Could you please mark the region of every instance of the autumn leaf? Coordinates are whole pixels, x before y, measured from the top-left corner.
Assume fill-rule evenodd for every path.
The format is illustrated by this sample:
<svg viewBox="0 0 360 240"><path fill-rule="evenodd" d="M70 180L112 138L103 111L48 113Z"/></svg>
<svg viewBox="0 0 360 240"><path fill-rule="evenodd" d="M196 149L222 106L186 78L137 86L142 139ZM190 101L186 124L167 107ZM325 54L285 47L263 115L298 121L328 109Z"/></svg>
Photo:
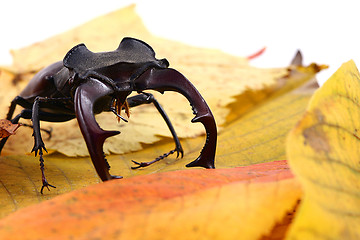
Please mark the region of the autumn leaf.
<svg viewBox="0 0 360 240"><path fill-rule="evenodd" d="M67 51L80 42L86 43L87 47L93 51L109 51L115 49L123 37L128 36L139 38L150 44L154 48L158 58L166 57L170 62L171 66L189 78L206 100L213 112L219 129L233 116L237 116L227 106L240 100L245 105L236 111L244 114L256 105L278 92L284 93L293 89L310 79L319 70L311 67L305 69L310 71L299 78L293 77L302 71L298 66L291 66L291 77L284 77L288 72L289 68L267 69L261 69L250 66L247 59L226 54L218 50L193 47L177 42L155 37L146 29L140 18L134 11L134 5L128 7L93 20L72 30L25 48L13 51L14 63L7 71L13 74L13 78L22 79L15 84L18 91L4 92L4 96L0 103L0 111L6 113L10 102L21 90L33 74L33 73L53 62L63 59ZM103 151L107 154L111 153L120 154L140 150L144 144L150 144L160 140L165 137L170 138L171 134L157 110L151 105L131 109L131 118L128 124L122 122L118 124L115 116L111 113L104 113L97 116L97 120L103 128L122 131L120 135L114 136L105 143ZM169 116L180 138L195 137L204 133L203 127L199 124L188 124L193 117L189 104L186 99L177 93L167 92L163 95L154 92L155 96L162 105ZM88 156L87 148L75 119L66 123L57 124L41 123L44 128L53 128L53 137L45 142L47 149L53 149L68 156ZM4 149L15 152L29 152L32 148L31 130L27 130L18 134L18 139L10 138Z"/></svg>
<svg viewBox="0 0 360 240"><path fill-rule="evenodd" d="M198 169L155 174L120 180L114 180L69 193L19 211L5 218L0 221L0 238L23 239L87 239L91 238L108 239L247 239L256 239L269 233L274 226L278 222L285 216L287 212L292 210L301 194L299 186L293 178L285 161L274 162L230 169L222 169L210 170ZM44 226L40 231L38 226Z"/></svg>
<svg viewBox="0 0 360 240"><path fill-rule="evenodd" d="M229 168L286 159L285 144L287 134L301 117L314 90L313 86L314 82L310 81L307 85L277 97L264 102L261 106L254 108L247 114L233 118L218 135L218 145L215 164L217 168ZM51 184L58 188L45 191L43 196L38 192L42 184L40 171L38 167L38 159L33 156L15 155L1 156L0 161L0 179L2 186L0 193L0 217L27 206L79 188L100 182L89 157L75 158L70 158L57 153L44 156L47 177ZM171 156L146 168L136 170L132 170L130 166L134 166L131 160L142 162L149 161L173 148L174 144L170 138L150 145L144 145L143 150L119 155L109 155L107 158L111 166L110 172L127 178L133 176L172 171L182 169L186 169L185 165L195 159L201 150L205 140L203 135L197 138L181 139L184 149L184 156L181 160ZM234 115L244 102L239 102L236 104L232 104L230 110ZM31 129L21 128L22 131L28 131L31 136Z"/></svg>
<svg viewBox="0 0 360 240"><path fill-rule="evenodd" d="M0 89L4 94L0 101L0 107L5 114L9 103L21 90L34 72L52 62L61 59L70 48L81 41L94 51L114 50L121 38L128 35L140 38L154 47L158 58L165 57L169 59L171 66L183 73L194 83L209 104L220 127L216 160L216 168L229 168L276 161L286 159L285 150L285 142L288 132L300 118L314 89L314 78L316 73L325 67L314 64L303 66L297 63L285 68L277 69L262 69L251 67L246 59L229 55L216 50L196 48L152 36L145 28L131 6L100 18L73 30L27 48L14 52L14 65L7 69L2 68L1 81L6 80L6 85L12 92ZM144 234L162 227L157 225L158 219L162 219L162 225L171 221L170 217L179 216L179 225L194 212L198 212L199 220L203 221L209 217L208 211L215 219L210 225L190 223L186 225L190 232L198 228L209 238L218 236L211 229L223 228L221 236L232 237L241 232L246 239L256 239L263 235L270 235L275 223L283 220L286 211L293 211L294 205L300 194L297 184L292 178L282 179L276 174L271 176L269 181L248 180L222 185L214 184L220 176L212 175L198 181L201 185L198 192L185 193L181 186L172 190L184 193L157 202L152 211L159 211L159 215L145 215L149 212L140 203L133 208L131 204L126 205L129 209L140 209L135 215L135 221L126 221L124 228L135 228L134 222L138 224L150 219ZM57 151L45 157L46 174L50 183L58 187L42 195L38 193L42 184L40 171L38 167L38 158L19 154L23 151L29 151L33 146L32 128L21 128L15 137L11 137L5 150L14 154L0 158L0 215L5 216L15 211L20 214L22 208L86 186L100 182L89 157L68 158L60 153L72 156L87 156L87 150L75 120L67 123L49 124L42 123L42 127L54 127L52 140L44 139L47 147ZM166 176L177 178L180 174L186 177L187 171L176 172L197 157L205 141L205 136L199 136L203 130L201 126L191 125L191 110L188 103L174 94L155 95L166 110L180 135L184 150L184 158L180 159L171 156L148 168L133 170L131 160L142 162L148 161L173 149L174 144L163 121L153 106L144 106L132 109L130 123L117 125L115 116L107 114L96 116L102 128L119 130L123 133L117 138L108 138L105 153L126 153L121 155L113 155L106 156L111 166L110 173L124 176L126 180L115 183L121 186L135 186L131 181L131 176L144 175L142 182L146 183L163 171ZM162 187L163 181L158 179L158 185L152 185L147 188L137 188L140 194L146 194ZM113 182L98 185L107 186L110 202L117 199L122 200L126 192L118 196L110 191ZM260 171L247 167L247 175L258 176ZM151 200L154 195L135 195L145 202ZM94 216L94 221L85 226L89 227L103 220ZM241 214L253 204L252 215ZM104 28L108 20L114 23L111 29ZM184 181L187 190L196 179L192 178L191 183ZM222 224L225 220L230 222L225 229ZM239 215L229 217L229 213L239 212ZM179 235L179 229L175 229L171 234ZM202 190L203 182L210 184ZM266 164L261 166L272 174L271 169L265 168ZM247 203L246 208L236 203ZM299 88L305 82L311 84ZM199 204L204 199L204 208ZM181 208L183 203L187 203L186 208ZM103 214L112 214L107 209ZM97 34L102 28L104 34ZM45 210L37 214L47 214ZM176 106L167 103L177 102ZM85 205L92 202L86 199ZM83 191L73 193L82 195ZM219 171L231 172L231 169ZM171 209L163 213L162 209ZM239 200L230 202L231 198ZM94 197L100 201L100 196ZM124 31L119 33L118 28Z"/></svg>
<svg viewBox="0 0 360 240"><path fill-rule="evenodd" d="M20 124L15 124L11 123L11 121L4 119L0 119L0 138L5 138L11 135L14 135L16 130L20 127Z"/></svg>
<svg viewBox="0 0 360 240"><path fill-rule="evenodd" d="M360 239L360 160L359 144L360 114L360 75L353 61L349 61L342 66L314 95L310 102L306 112L302 119L290 133L287 144L287 151L291 167L304 188L304 196L294 222L286 239Z"/></svg>

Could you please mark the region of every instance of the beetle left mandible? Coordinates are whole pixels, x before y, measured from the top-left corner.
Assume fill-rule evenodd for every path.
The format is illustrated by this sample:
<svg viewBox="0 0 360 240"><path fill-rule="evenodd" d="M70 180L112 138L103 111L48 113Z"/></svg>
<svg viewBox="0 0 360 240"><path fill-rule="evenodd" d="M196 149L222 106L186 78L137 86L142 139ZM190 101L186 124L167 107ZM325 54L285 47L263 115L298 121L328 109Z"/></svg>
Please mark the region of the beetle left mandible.
<svg viewBox="0 0 360 240"><path fill-rule="evenodd" d="M106 139L120 133L116 131L106 131L100 128L93 115L106 111L112 112L120 119L127 120L120 115L122 110L129 114L128 108L152 103L163 117L173 137L175 144L175 148L152 161L143 163L134 162L137 166L132 168L145 167L174 153L183 156L183 150L173 126L168 116L161 106L151 94L144 92L146 90L155 90L160 92L169 91L175 91L185 96L189 101L195 115L191 122L200 122L204 125L206 132L206 139L205 144L198 158L185 166L190 167L196 167L215 168L214 163L217 139L217 130L215 120L206 102L189 80L176 70L168 68L169 64L166 59L156 59L154 50L147 44L140 40L132 38L124 38L115 51L94 53L87 49L84 44L80 44L71 49L62 61L56 62L37 73L25 88L11 103L7 117L13 124L18 123L20 118L31 119L33 123L34 146L32 151L39 155L42 175L42 194L44 188L55 187L47 182L44 172L44 164L43 153L46 149L40 133L40 121L57 122L64 122L76 118L86 143L91 159L100 178L104 181L121 177L110 175L109 171L110 167L103 153L103 145ZM13 117L17 104L24 108L19 114ZM8 138L3 138L0 143L0 152L5 144ZM129 98L130 93L135 91L139 94Z"/></svg>

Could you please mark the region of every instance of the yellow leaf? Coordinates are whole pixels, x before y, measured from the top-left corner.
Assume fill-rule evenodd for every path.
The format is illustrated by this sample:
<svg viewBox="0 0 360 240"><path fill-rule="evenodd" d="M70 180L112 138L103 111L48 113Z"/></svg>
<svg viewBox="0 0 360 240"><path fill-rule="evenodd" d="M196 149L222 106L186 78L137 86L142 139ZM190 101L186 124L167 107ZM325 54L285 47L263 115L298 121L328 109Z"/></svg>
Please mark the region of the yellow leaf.
<svg viewBox="0 0 360 240"><path fill-rule="evenodd" d="M227 105L236 102L237 98L248 91L252 92L251 98L241 102L245 107L249 101L252 106L260 103L277 91L289 91L315 75L316 71L298 78L293 77L291 82L286 78L282 78L287 72L288 68L272 69L261 69L250 66L245 58L237 57L224 53L218 50L193 47L178 42L167 40L152 36L144 26L140 17L136 14L133 5L95 19L72 30L25 48L13 51L14 63L11 69L21 81L17 85L17 91L4 92L4 97L0 101L0 111L6 113L11 100L20 92L34 71L38 71L52 62L62 60L68 50L80 42L84 42L91 51L109 51L115 49L123 37L130 36L139 38L150 44L154 48L158 58L166 57L169 61L171 67L177 69L193 83L208 103L214 115L220 130L229 115L233 115ZM106 113L97 116L98 123L105 129L119 130L123 133L114 137L105 143L104 150L106 154L113 153L120 154L141 149L142 144L148 144L161 140L160 136L165 137L172 137L158 111L151 105L131 109L131 116L129 124L122 123L118 124L114 115ZM177 93L167 92L163 95L154 93L170 117L180 138L193 137L203 134L203 128L201 124L188 124L193 117L191 109L186 99ZM45 141L47 149L53 149L68 156L87 156L88 152L82 136L75 120L64 123L54 124L42 123L42 127L53 128L53 138ZM29 152L32 148L31 129L25 129L18 133L17 139L11 138L5 147L8 151L21 152ZM244 113L251 108L239 108ZM299 68L294 71L300 74Z"/></svg>
<svg viewBox="0 0 360 240"><path fill-rule="evenodd" d="M314 77L319 68L314 65L307 67L291 66L285 69L259 69L250 67L244 59L228 55L215 50L194 48L186 45L161 39L151 36L143 26L140 19L130 7L95 20L79 28L17 52L15 56L14 74L8 71L0 77L4 78L11 94L6 95L6 91L0 88L9 99L2 99L0 106L5 110L13 97L19 92L33 70L40 68L40 64L62 58L64 52L80 41L89 42L93 51L101 51L114 49L109 39L115 44L126 34L142 38L154 46L155 50L167 57L181 72L185 73L204 95L215 115L218 123L223 123L223 129L219 134L216 164L218 168L239 166L285 159L284 137L301 115L312 92L298 90L290 92L294 88ZM38 167L38 157L18 155L23 151L30 151L33 145L32 128L20 128L15 137L11 137L5 149L12 156L0 157L0 180L2 184L0 212L3 216L20 208L99 181L89 158L70 158L57 153L45 156L46 175L50 183L58 187L41 196L38 191L41 186L41 176ZM111 166L111 173L126 177L173 170L184 169L186 164L194 160L198 155L204 143L205 137L201 136L193 139L181 139L185 153L183 159L177 159L173 156L147 168L134 171L130 160L146 162L173 149L174 144L171 139L162 137L160 142L153 144L163 136L170 136L168 131L160 116L151 105L132 109L131 123L116 125L116 116L98 116L98 120L105 129L119 129L123 133L117 138L108 138L105 152L119 153L128 152L123 155L111 155L107 157ZM44 139L47 147L68 155L87 156L87 150L75 120L67 123L60 123L48 125L42 123L43 127L50 126L54 128L52 140ZM184 115L192 112L187 102L179 106L180 101L175 100L167 94L157 96L172 120L180 136L195 136L194 131L190 131L190 116ZM99 34L101 26L106 26L108 21L118 24L125 23L120 34L117 28L105 29L103 34ZM11 80L20 76L22 80L12 86ZM106 124L109 118L115 125ZM143 148L140 152L130 152ZM176 106L167 103L177 102Z"/></svg>
<svg viewBox="0 0 360 240"><path fill-rule="evenodd" d="M301 117L313 90L307 90L306 86L266 102L247 114L234 120L224 127L223 131L219 133L216 160L216 168L227 168L286 159L285 150L285 141L287 133ZM2 185L0 196L1 201L0 208L0 216L4 216L18 209L88 185L101 182L100 181L89 158L71 158L55 153L44 157L47 177L50 183L57 187L49 192L46 190L42 196L39 192L42 184L40 171L38 167L38 159L32 156L14 155L0 158L0 181ZM151 145L145 145L143 150L120 155L106 156L111 166L110 173L124 176L126 178L133 176L184 169L186 164L194 160L198 155L204 143L204 136L191 139L181 139L184 149L184 158L178 160L172 155L146 168L135 170L131 169L132 164L131 160L146 162L174 148L174 144L170 138ZM235 112L242 102L235 105L230 110ZM28 129L30 136L32 130ZM19 131L26 129L22 127Z"/></svg>
<svg viewBox="0 0 360 240"><path fill-rule="evenodd" d="M230 169L216 169L212 170L198 169L155 174L120 180L110 181L57 197L49 201L19 211L0 221L0 239L87 239L91 238L108 239L219 239L258 239L262 236L269 234L275 223L280 221L288 211L292 210L301 193L298 183L293 178L285 160L268 163ZM40 232L38 226L45 226Z"/></svg>
<svg viewBox="0 0 360 240"><path fill-rule="evenodd" d="M360 149L359 145L360 113L359 109L360 103L360 75L353 61L349 61L342 66L314 95L310 102L305 115L289 135L287 145L287 151L291 167L301 182L305 193L295 220L287 239L360 239Z"/></svg>

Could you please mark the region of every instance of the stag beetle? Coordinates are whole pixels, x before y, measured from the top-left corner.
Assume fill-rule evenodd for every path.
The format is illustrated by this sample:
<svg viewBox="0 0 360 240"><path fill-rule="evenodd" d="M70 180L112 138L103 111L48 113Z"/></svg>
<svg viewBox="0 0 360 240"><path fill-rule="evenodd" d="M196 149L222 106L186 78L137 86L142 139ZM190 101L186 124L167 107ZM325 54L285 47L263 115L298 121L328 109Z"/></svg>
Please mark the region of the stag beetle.
<svg viewBox="0 0 360 240"><path fill-rule="evenodd" d="M106 111L112 112L120 119L127 120L120 115L122 109L129 115L129 108L144 104L153 103L162 116L171 132L176 145L175 149L161 156L150 162L134 162L137 166L133 168L145 167L176 152L183 156L182 147L174 129L167 115L161 106L150 93L142 92L146 90L155 90L161 93L165 91L175 91L185 96L192 107L195 117L190 121L200 122L204 125L206 132L206 142L198 158L185 166L190 167L198 166L208 168L214 168L214 162L217 138L217 130L215 120L207 104L198 91L187 78L174 69L169 68L169 62L165 59L156 60L154 50L146 43L137 39L126 37L120 43L115 51L95 53L89 50L83 43L74 47L67 53L62 61L56 62L40 71L33 77L25 88L11 103L7 117L13 123L18 123L20 118L31 119L33 124L34 145L32 152L39 155L42 178L41 194L44 188L55 187L47 182L44 172L43 150L47 151L41 136L40 121L57 122L64 122L76 118L85 141L93 164L100 178L104 181L122 177L110 175L109 171L110 167L103 152L103 144L107 138L119 134L119 131L106 131L101 128L96 121L94 115ZM21 112L13 118L14 112L17 104L24 108ZM8 138L3 138L0 143L0 152L6 142ZM132 91L137 91L137 95L129 97Z"/></svg>

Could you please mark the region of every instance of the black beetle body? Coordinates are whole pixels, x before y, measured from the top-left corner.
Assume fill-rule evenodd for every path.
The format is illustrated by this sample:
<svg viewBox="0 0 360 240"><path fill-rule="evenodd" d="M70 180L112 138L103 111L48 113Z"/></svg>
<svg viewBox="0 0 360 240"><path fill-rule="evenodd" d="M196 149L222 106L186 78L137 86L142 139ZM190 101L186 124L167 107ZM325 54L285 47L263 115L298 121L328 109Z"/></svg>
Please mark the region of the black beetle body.
<svg viewBox="0 0 360 240"><path fill-rule="evenodd" d="M33 149L35 156L39 153L43 185L41 189L41 194L44 187L54 187L47 182L44 172L43 150L46 149L40 133L40 121L62 122L77 118L82 133L88 148L91 159L100 178L104 181L119 177L110 175L109 170L110 166L104 156L103 147L105 139L120 133L116 131L105 131L97 124L94 115L106 111L112 111L121 119L120 110L144 104L153 103L163 117L171 132L176 145L175 149L150 162L141 163L133 162L139 166L133 168L147 166L175 152L183 155L182 147L174 129L167 115L160 105L152 95L143 91L149 89L161 92L168 91L175 91L180 93L188 99L194 111L195 117L191 122L200 122L204 125L206 132L206 142L198 158L187 165L188 167L199 166L207 168L214 168L214 161L216 148L217 132L214 118L207 104L193 85L180 73L173 69L168 68L169 64L166 59L156 59L154 50L143 41L132 38L124 38L117 49L111 52L92 53L84 44L80 44L71 49L66 55L63 61L57 62L43 69L36 74L21 93L12 102L6 118L17 124L20 118L31 119L33 123L35 145ZM19 115L12 118L17 104L24 108ZM0 152L8 139L4 138L0 143ZM132 97L128 97L133 90L140 94Z"/></svg>

